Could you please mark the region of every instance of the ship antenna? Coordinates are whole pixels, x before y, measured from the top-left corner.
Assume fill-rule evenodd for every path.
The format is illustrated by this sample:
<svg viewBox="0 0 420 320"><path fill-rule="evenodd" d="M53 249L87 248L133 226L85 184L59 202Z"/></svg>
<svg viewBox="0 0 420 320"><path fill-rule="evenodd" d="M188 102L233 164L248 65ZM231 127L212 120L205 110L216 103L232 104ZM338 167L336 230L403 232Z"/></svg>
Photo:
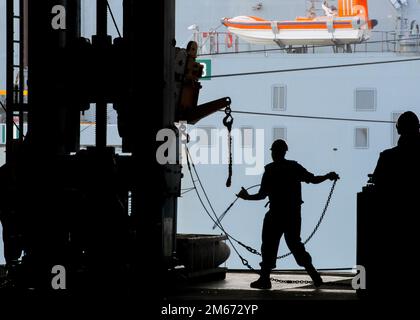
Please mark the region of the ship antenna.
<svg viewBox="0 0 420 320"><path fill-rule="evenodd" d="M307 17L311 18L315 18L317 16L316 9L316 4L317 0L309 0L309 5L307 7Z"/></svg>

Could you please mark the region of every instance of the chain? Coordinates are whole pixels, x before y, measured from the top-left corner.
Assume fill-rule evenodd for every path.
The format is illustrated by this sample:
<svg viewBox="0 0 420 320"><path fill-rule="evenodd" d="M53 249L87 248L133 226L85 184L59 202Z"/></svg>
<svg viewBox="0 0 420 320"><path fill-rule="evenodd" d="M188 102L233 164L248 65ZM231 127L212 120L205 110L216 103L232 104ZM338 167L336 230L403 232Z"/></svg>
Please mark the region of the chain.
<svg viewBox="0 0 420 320"><path fill-rule="evenodd" d="M250 252L257 255L262 255L257 250L250 247L237 240L227 233L222 226L222 231L224 232L236 253L241 260L242 264L252 271L257 272L249 263L247 259L244 258L235 247L231 240L236 242ZM305 244L311 239L318 229L324 217L330 202L335 186L337 181L335 180L332 186L326 203L322 214L314 230L305 242ZM307 280L282 280L274 278L269 278L273 281L278 283L297 284L311 284L314 282ZM187 151L187 161L188 169L191 175L191 178L194 185L193 189L197 190L192 174L190 160L189 162L188 149ZM336 283L324 283L324 285L331 286L336 286ZM277 258L279 259L292 253L287 254ZM347 284L340 284L340 286L350 286ZM259 185L254 186L247 188L249 189ZM234 203L229 206L232 207ZM227 213L227 209L224 213ZM206 211L208 210L204 207ZM217 221L213 220L215 223Z"/></svg>
<svg viewBox="0 0 420 320"><path fill-rule="evenodd" d="M251 253L256 255L261 256L261 253L257 250L251 247L244 244L240 241L236 242L244 248Z"/></svg>
<svg viewBox="0 0 420 320"><path fill-rule="evenodd" d="M290 279L286 280L279 279L272 277L270 277L270 281L271 280L278 283L289 284L297 284L308 285L313 284L313 281L309 280L294 280ZM352 285L347 283L326 282L323 283L324 286L333 286L348 287L352 287ZM249 263L247 259L238 254L240 259L241 259L242 264L248 268L250 270L254 272L258 272L258 270L254 269Z"/></svg>
<svg viewBox="0 0 420 320"><path fill-rule="evenodd" d="M311 238L312 238L319 228L323 220L328 208L334 191L337 181L338 180L334 180L333 184L331 188L326 202L322 213L320 218L318 221L316 226L313 231L303 244L305 244L309 242Z"/></svg>
<svg viewBox="0 0 420 320"><path fill-rule="evenodd" d="M303 243L305 245L309 242L318 230L324 218L328 208L335 188L337 181L335 179L331 188L325 205L321 215L313 231ZM239 241L236 242L251 253L256 255L261 256L261 253L257 250ZM292 252L288 252L288 253L278 256L277 259L282 259L292 254Z"/></svg>
<svg viewBox="0 0 420 320"><path fill-rule="evenodd" d="M324 218L330 203L337 181L335 179L331 188L325 205L322 213L314 229L307 239L304 241L304 245L308 243L318 230ZM306 280L282 280L271 277L270 279L278 283L295 284L312 284L314 281ZM261 256L261 253L257 250L251 247L246 245L239 241L236 242L243 247L248 251L253 254ZM243 265L254 272L258 271L252 267L246 259L241 256L240 257ZM281 259L286 257L292 254L291 252L277 257L277 259ZM324 285L331 286L336 286L336 283L324 283ZM340 284L340 286L349 286L351 285L345 284Z"/></svg>
<svg viewBox="0 0 420 320"><path fill-rule="evenodd" d="M313 282L314 281L306 280L285 280L277 279L272 277L269 279L278 283L296 284L312 284Z"/></svg>
<svg viewBox="0 0 420 320"><path fill-rule="evenodd" d="M278 283L297 284L313 284L313 281L309 280L291 280L293 279L287 280L282 280L270 277L272 278L269 279ZM348 287L352 288L352 285L347 283L328 282L323 282L323 286L338 287L336 286L343 287Z"/></svg>
<svg viewBox="0 0 420 320"><path fill-rule="evenodd" d="M312 284L313 282L314 281L304 280L283 280L271 277L270 280L274 281L278 283L297 284ZM239 256L243 265L247 267L250 270L254 272L257 272L257 270L252 267L249 263L247 259L246 259L241 256Z"/></svg>
<svg viewBox="0 0 420 320"><path fill-rule="evenodd" d="M228 177L226 183L226 187L230 187L231 186L232 172L232 166L233 162L232 155L232 137L231 133L232 129L233 121L234 120L231 114L232 112L230 105L230 100L229 103L227 107L225 108L225 112L226 116L224 117L223 122L224 126L227 128L228 132L228 142L229 158Z"/></svg>
<svg viewBox="0 0 420 320"><path fill-rule="evenodd" d="M313 284L313 281L309 280L291 280L293 279L283 280L272 277L270 277L270 281L271 280L278 283L289 284L302 284L306 285ZM346 287L352 287L352 285L347 283L326 282L323 283L324 286L331 286L337 287L335 286ZM259 272L249 264L248 260L243 257L238 253L239 257L241 260L242 264L248 268L250 270L254 272Z"/></svg>
<svg viewBox="0 0 420 320"><path fill-rule="evenodd" d="M190 137L186 130L187 129L186 124L185 122L180 122L179 129L178 127L181 143L181 144L185 144L185 145L189 143L190 141Z"/></svg>
<svg viewBox="0 0 420 320"><path fill-rule="evenodd" d="M305 245L309 242L318 230L324 218L330 203L337 181L335 179L332 185L326 202L321 215L313 231L303 243ZM282 259L292 254L292 252L290 252L288 253L277 257L277 259Z"/></svg>

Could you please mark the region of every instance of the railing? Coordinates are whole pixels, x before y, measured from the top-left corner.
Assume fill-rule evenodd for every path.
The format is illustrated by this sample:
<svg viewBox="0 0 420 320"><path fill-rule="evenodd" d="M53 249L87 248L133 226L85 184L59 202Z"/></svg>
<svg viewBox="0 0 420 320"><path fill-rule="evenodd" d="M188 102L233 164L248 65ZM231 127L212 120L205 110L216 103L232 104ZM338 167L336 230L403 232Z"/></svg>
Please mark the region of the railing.
<svg viewBox="0 0 420 320"><path fill-rule="evenodd" d="M95 141L96 127L95 123L81 123L80 134L80 145L84 147L87 146L91 146L95 145ZM118 147L122 145L122 141L119 135L118 130L118 126L115 124L107 124L107 145L110 146ZM1 147L5 146L6 142L6 123L0 123L0 145ZM19 138L19 131L16 125L13 132L15 138ZM27 131L27 125L25 122L24 127L24 135Z"/></svg>
<svg viewBox="0 0 420 320"><path fill-rule="evenodd" d="M243 51L244 48L241 48L247 43L240 41L239 37L235 35L228 32L212 32L200 32L194 34L194 39L197 43L199 48L199 54L203 55L208 54L213 54L231 52L236 52Z"/></svg>
<svg viewBox="0 0 420 320"><path fill-rule="evenodd" d="M195 32L193 39L198 43L199 51L199 55L212 55L243 52L247 53L266 54L270 52L289 53L329 53L333 52L338 53L342 52L349 53L363 52L368 53L368 52L411 53L420 54L420 34L409 31L400 32L392 31L372 31L370 40L348 46L338 45L290 46L282 48L274 44L271 46L266 46L251 44L242 40L237 36L228 32L221 32L211 31L209 32Z"/></svg>

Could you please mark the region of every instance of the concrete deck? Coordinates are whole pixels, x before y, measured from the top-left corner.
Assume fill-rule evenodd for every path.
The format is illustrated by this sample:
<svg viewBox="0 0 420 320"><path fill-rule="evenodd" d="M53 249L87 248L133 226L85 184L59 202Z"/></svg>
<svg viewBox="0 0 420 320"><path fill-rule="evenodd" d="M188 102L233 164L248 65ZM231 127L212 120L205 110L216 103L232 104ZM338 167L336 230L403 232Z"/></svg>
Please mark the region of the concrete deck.
<svg viewBox="0 0 420 320"><path fill-rule="evenodd" d="M245 271L229 271L226 275L226 279L222 280L199 283L188 284L180 287L175 291L168 295L166 299L174 301L192 300L196 301L201 300L298 300L358 300L356 292L351 286L351 280L353 275L349 273L322 273L322 278L326 284L317 289L313 285L304 283L280 283L272 281L272 290L262 290L250 288L249 284L258 278L257 274ZM305 273L295 272L281 272L273 274L273 278L284 280L310 280L309 276Z"/></svg>

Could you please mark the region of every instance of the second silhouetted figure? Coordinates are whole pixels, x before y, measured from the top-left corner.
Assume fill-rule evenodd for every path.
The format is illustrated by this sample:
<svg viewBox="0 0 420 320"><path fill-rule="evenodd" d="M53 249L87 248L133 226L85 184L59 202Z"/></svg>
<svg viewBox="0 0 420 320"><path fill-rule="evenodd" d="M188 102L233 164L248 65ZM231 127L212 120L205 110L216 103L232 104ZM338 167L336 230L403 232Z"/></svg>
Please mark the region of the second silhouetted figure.
<svg viewBox="0 0 420 320"><path fill-rule="evenodd" d="M316 176L308 171L296 161L286 160L285 157L288 147L284 140L279 139L273 142L271 149L273 162L266 165L264 174L262 178L260 190L257 194L251 195L243 188L237 196L246 200L264 200L268 195L270 203L270 209L267 213L264 219L262 234L262 244L261 249L262 257L260 277L257 281L251 283L251 288L266 289L271 289L270 273L276 266L277 255L280 239L284 233L286 243L294 256L298 265L304 267L312 279L315 286L319 287L323 282L319 274L312 264L312 259L309 253L305 249L300 237L301 227L301 204L303 203L301 192L301 182L317 184L329 179L334 180L340 179L336 172L331 172L323 176Z"/></svg>

